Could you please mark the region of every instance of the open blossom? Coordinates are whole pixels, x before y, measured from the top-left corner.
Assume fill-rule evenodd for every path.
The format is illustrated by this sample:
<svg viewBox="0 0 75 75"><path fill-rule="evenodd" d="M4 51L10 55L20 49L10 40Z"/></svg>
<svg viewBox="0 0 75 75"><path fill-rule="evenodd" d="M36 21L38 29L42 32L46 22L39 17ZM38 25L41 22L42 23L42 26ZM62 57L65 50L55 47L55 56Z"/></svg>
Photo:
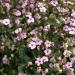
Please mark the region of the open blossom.
<svg viewBox="0 0 75 75"><path fill-rule="evenodd" d="M63 54L65 57L70 57L72 53L71 51L65 50Z"/></svg>
<svg viewBox="0 0 75 75"><path fill-rule="evenodd" d="M48 68L46 68L45 71L45 73L48 73Z"/></svg>
<svg viewBox="0 0 75 75"><path fill-rule="evenodd" d="M9 3L5 3L5 7L7 7L7 10L10 10L11 6Z"/></svg>
<svg viewBox="0 0 75 75"><path fill-rule="evenodd" d="M69 4L73 5L74 3L70 1L67 1L63 3L68 4Z"/></svg>
<svg viewBox="0 0 75 75"><path fill-rule="evenodd" d="M20 19L16 18L18 19L15 19L15 23L18 25L20 24Z"/></svg>
<svg viewBox="0 0 75 75"><path fill-rule="evenodd" d="M58 0L52 0L50 3L54 6L58 5Z"/></svg>
<svg viewBox="0 0 75 75"><path fill-rule="evenodd" d="M27 21L28 24L33 23L34 23L34 18L29 18Z"/></svg>
<svg viewBox="0 0 75 75"><path fill-rule="evenodd" d="M18 75L27 75L25 73L21 72L19 72Z"/></svg>
<svg viewBox="0 0 75 75"><path fill-rule="evenodd" d="M44 62L48 62L48 57L46 56L44 56L40 59Z"/></svg>
<svg viewBox="0 0 75 75"><path fill-rule="evenodd" d="M33 35L37 34L37 31L35 29L31 31L30 34Z"/></svg>
<svg viewBox="0 0 75 75"><path fill-rule="evenodd" d="M70 26L75 26L75 19L71 19L70 22Z"/></svg>
<svg viewBox="0 0 75 75"><path fill-rule="evenodd" d="M44 50L45 55L50 55L51 51L50 49L45 49L47 50Z"/></svg>
<svg viewBox="0 0 75 75"><path fill-rule="evenodd" d="M44 3L40 2L36 5L40 8L40 7L44 7Z"/></svg>
<svg viewBox="0 0 75 75"><path fill-rule="evenodd" d="M39 74L42 70L42 68L41 67L37 67L37 72L39 72Z"/></svg>
<svg viewBox="0 0 75 75"><path fill-rule="evenodd" d="M2 19L2 24L6 25L6 26L10 24L10 19L4 19L3 21Z"/></svg>
<svg viewBox="0 0 75 75"><path fill-rule="evenodd" d="M74 12L70 14L72 15L71 16L75 18L75 12Z"/></svg>
<svg viewBox="0 0 75 75"><path fill-rule="evenodd" d="M24 0L26 1L23 1L22 6L22 8L25 8L28 3L28 0Z"/></svg>
<svg viewBox="0 0 75 75"><path fill-rule="evenodd" d="M28 45L29 48L34 49L36 48L36 43L32 41L30 41Z"/></svg>
<svg viewBox="0 0 75 75"><path fill-rule="evenodd" d="M44 3L39 2L37 5L41 13L42 12L46 12L47 10Z"/></svg>
<svg viewBox="0 0 75 75"><path fill-rule="evenodd" d="M72 64L73 63L75 62L75 57L72 57L71 60Z"/></svg>
<svg viewBox="0 0 75 75"><path fill-rule="evenodd" d="M40 19L41 17L41 16L38 12L37 15L36 13L34 17L37 19Z"/></svg>
<svg viewBox="0 0 75 75"><path fill-rule="evenodd" d="M39 65L43 64L43 60L42 62L41 57L39 57L37 58L36 59L35 63L37 66L41 66Z"/></svg>
<svg viewBox="0 0 75 75"><path fill-rule="evenodd" d="M48 40L46 40L45 43L44 43L46 48L51 47L51 42Z"/></svg>
<svg viewBox="0 0 75 75"><path fill-rule="evenodd" d="M13 14L16 16L21 16L21 12L18 10L16 10Z"/></svg>
<svg viewBox="0 0 75 75"><path fill-rule="evenodd" d="M31 12L27 12L25 16L29 18L32 18L32 13Z"/></svg>
<svg viewBox="0 0 75 75"><path fill-rule="evenodd" d="M74 35L75 35L75 31L71 30L73 31L69 31L69 34Z"/></svg>
<svg viewBox="0 0 75 75"><path fill-rule="evenodd" d="M48 25L46 25L43 30L46 32L48 32L50 28L50 24Z"/></svg>
<svg viewBox="0 0 75 75"><path fill-rule="evenodd" d="M64 65L63 66L64 69L68 69L72 68L72 63L70 62L68 62Z"/></svg>
<svg viewBox="0 0 75 75"><path fill-rule="evenodd" d="M22 32L22 28L17 28L14 32L17 34L21 32Z"/></svg>
<svg viewBox="0 0 75 75"><path fill-rule="evenodd" d="M31 39L37 44L35 45L41 45L42 44L42 40L37 37L35 37Z"/></svg>
<svg viewBox="0 0 75 75"><path fill-rule="evenodd" d="M64 13L64 12L68 12L69 10L65 8L59 7L58 5L57 9L58 11Z"/></svg>
<svg viewBox="0 0 75 75"><path fill-rule="evenodd" d="M21 34L20 32L21 39L23 39L27 37L27 33L26 32L22 32Z"/></svg>
<svg viewBox="0 0 75 75"><path fill-rule="evenodd" d="M5 64L9 64L9 59L8 61L7 55L4 55L3 60L2 58L2 63Z"/></svg>
<svg viewBox="0 0 75 75"><path fill-rule="evenodd" d="M63 27L64 32L65 31L69 31L70 27L66 25Z"/></svg>
<svg viewBox="0 0 75 75"><path fill-rule="evenodd" d="M67 24L69 23L71 19L69 18L71 17L67 17L63 19L64 23Z"/></svg>
<svg viewBox="0 0 75 75"><path fill-rule="evenodd" d="M36 58L35 64L38 66L39 66L45 62L48 62L48 57L44 56L42 57L40 57Z"/></svg>
<svg viewBox="0 0 75 75"><path fill-rule="evenodd" d="M27 33L26 32L22 32L18 34L16 38L17 40L21 40L26 38L27 37Z"/></svg>
<svg viewBox="0 0 75 75"><path fill-rule="evenodd" d="M39 10L40 8L40 12L46 12L47 11L46 7L40 7Z"/></svg>

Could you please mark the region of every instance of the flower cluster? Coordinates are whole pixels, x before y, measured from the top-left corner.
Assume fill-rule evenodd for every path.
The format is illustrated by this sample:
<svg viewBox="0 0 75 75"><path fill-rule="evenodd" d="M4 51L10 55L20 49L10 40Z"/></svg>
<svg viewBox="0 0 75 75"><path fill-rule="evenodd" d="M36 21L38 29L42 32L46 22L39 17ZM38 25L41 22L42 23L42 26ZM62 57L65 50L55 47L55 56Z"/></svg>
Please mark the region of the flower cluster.
<svg viewBox="0 0 75 75"><path fill-rule="evenodd" d="M0 75L75 75L75 0L0 0Z"/></svg>

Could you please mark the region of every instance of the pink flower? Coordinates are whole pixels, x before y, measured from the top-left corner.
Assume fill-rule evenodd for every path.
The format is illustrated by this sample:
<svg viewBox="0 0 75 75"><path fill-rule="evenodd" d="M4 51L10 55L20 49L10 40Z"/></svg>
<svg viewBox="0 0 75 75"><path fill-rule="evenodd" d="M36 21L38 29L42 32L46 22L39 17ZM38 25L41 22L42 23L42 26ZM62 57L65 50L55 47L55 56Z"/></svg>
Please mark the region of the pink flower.
<svg viewBox="0 0 75 75"><path fill-rule="evenodd" d="M73 5L74 3L70 1L68 1L63 3L68 4L69 4Z"/></svg>
<svg viewBox="0 0 75 75"><path fill-rule="evenodd" d="M32 35L36 35L37 33L36 29L33 30L29 33Z"/></svg>
<svg viewBox="0 0 75 75"><path fill-rule="evenodd" d="M23 1L22 6L22 8L25 8L28 3L28 0L24 0L26 1Z"/></svg>
<svg viewBox="0 0 75 75"><path fill-rule="evenodd" d="M42 40L37 37L35 37L31 39L37 44L35 45L41 45L42 44Z"/></svg>
<svg viewBox="0 0 75 75"><path fill-rule="evenodd" d="M64 69L68 69L72 68L72 63L70 62L68 62L64 65L63 66Z"/></svg>
<svg viewBox="0 0 75 75"><path fill-rule="evenodd" d="M71 19L70 21L70 25L73 26L75 26L75 19Z"/></svg>
<svg viewBox="0 0 75 75"><path fill-rule="evenodd" d="M36 5L40 8L41 7L44 7L44 4L41 2L40 2Z"/></svg>
<svg viewBox="0 0 75 75"><path fill-rule="evenodd" d="M28 66L32 65L32 62L28 62Z"/></svg>
<svg viewBox="0 0 75 75"><path fill-rule="evenodd" d="M39 10L40 8L40 12L46 12L48 10L44 7L40 7Z"/></svg>
<svg viewBox="0 0 75 75"><path fill-rule="evenodd" d="M37 67L37 72L41 72L42 71L41 67Z"/></svg>
<svg viewBox="0 0 75 75"><path fill-rule="evenodd" d="M7 26L8 25L10 24L10 19L5 19L1 21L3 22L2 23Z"/></svg>
<svg viewBox="0 0 75 75"><path fill-rule="evenodd" d="M44 56L40 59L44 62L48 62L48 57Z"/></svg>
<svg viewBox="0 0 75 75"><path fill-rule="evenodd" d="M36 48L36 43L32 41L28 44L28 46L29 48L34 49Z"/></svg>
<svg viewBox="0 0 75 75"><path fill-rule="evenodd" d="M72 64L73 63L75 62L75 57L72 57L71 60Z"/></svg>
<svg viewBox="0 0 75 75"><path fill-rule="evenodd" d="M65 50L63 54L65 57L70 57L72 53L71 51Z"/></svg>
<svg viewBox="0 0 75 75"><path fill-rule="evenodd" d="M46 32L48 32L50 28L50 25L46 25L43 30Z"/></svg>
<svg viewBox="0 0 75 75"><path fill-rule="evenodd" d="M37 19L40 19L41 17L41 16L38 12L37 15L36 13L34 17Z"/></svg>
<svg viewBox="0 0 75 75"><path fill-rule="evenodd" d="M35 63L37 66L41 66L39 65L43 64L43 62L39 56L38 59L37 57Z"/></svg>
<svg viewBox="0 0 75 75"><path fill-rule="evenodd" d="M2 63L5 64L9 64L9 59L8 61L7 55L4 55L3 59L2 57Z"/></svg>
<svg viewBox="0 0 75 75"><path fill-rule="evenodd" d="M65 17L67 18L63 19L64 23L67 24L70 22L70 17Z"/></svg>
<svg viewBox="0 0 75 75"><path fill-rule="evenodd" d="M21 32L21 34L20 32L16 38L17 40L21 40L26 38L27 36L26 32Z"/></svg>
<svg viewBox="0 0 75 75"><path fill-rule="evenodd" d="M17 18L16 20L15 18L15 22L18 26L20 24L20 20Z"/></svg>
<svg viewBox="0 0 75 75"><path fill-rule="evenodd" d="M35 61L35 64L38 66L40 66L40 62L39 61Z"/></svg>
<svg viewBox="0 0 75 75"><path fill-rule="evenodd" d="M28 24L33 23L34 23L34 18L29 18L27 21Z"/></svg>
<svg viewBox="0 0 75 75"><path fill-rule="evenodd" d="M69 34L75 35L75 31L69 31Z"/></svg>
<svg viewBox="0 0 75 75"><path fill-rule="evenodd" d="M16 34L20 33L21 31L22 33L22 28L17 28L15 31Z"/></svg>
<svg viewBox="0 0 75 75"><path fill-rule="evenodd" d="M45 51L44 49L44 52L46 56L50 55L51 51L50 49L46 49Z"/></svg>
<svg viewBox="0 0 75 75"><path fill-rule="evenodd" d="M45 73L48 73L48 68L46 68L45 71Z"/></svg>
<svg viewBox="0 0 75 75"><path fill-rule="evenodd" d="M27 75L25 73L21 72L19 72L18 75Z"/></svg>
<svg viewBox="0 0 75 75"><path fill-rule="evenodd" d="M69 26L65 25L63 28L64 31L69 31Z"/></svg>
<svg viewBox="0 0 75 75"><path fill-rule="evenodd" d="M70 14L72 15L71 16L75 18L75 12L74 12Z"/></svg>
<svg viewBox="0 0 75 75"><path fill-rule="evenodd" d="M27 33L26 32L22 32L21 34L20 32L21 39L23 39L27 37Z"/></svg>
<svg viewBox="0 0 75 75"><path fill-rule="evenodd" d="M32 13L31 12L27 12L26 15L26 17L31 18L32 18Z"/></svg>
<svg viewBox="0 0 75 75"><path fill-rule="evenodd" d="M9 3L5 3L5 5L7 8L7 10L10 10L11 6Z"/></svg>
<svg viewBox="0 0 75 75"><path fill-rule="evenodd" d="M48 40L46 40L45 43L44 43L46 48L51 47L51 42Z"/></svg>
<svg viewBox="0 0 75 75"><path fill-rule="evenodd" d="M13 14L17 16L21 16L21 12L18 10L16 10Z"/></svg>
<svg viewBox="0 0 75 75"><path fill-rule="evenodd" d="M50 3L54 6L58 5L58 1L56 0L52 0Z"/></svg>

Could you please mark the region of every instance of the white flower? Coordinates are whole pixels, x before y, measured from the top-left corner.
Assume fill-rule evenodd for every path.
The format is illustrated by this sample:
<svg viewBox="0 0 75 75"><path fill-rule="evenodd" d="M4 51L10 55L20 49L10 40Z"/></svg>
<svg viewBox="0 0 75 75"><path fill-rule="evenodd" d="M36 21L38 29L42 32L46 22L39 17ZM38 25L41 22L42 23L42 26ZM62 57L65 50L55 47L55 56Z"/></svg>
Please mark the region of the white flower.
<svg viewBox="0 0 75 75"><path fill-rule="evenodd" d="M10 23L10 19L5 19L1 21L3 22L2 23L5 25L9 25Z"/></svg>

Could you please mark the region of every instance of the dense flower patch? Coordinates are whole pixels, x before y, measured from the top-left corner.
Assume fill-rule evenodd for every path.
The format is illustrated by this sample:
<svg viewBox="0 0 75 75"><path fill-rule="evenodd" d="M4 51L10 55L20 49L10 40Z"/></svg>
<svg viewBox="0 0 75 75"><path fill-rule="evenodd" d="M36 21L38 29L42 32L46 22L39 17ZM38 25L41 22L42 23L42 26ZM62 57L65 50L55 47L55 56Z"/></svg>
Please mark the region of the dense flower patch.
<svg viewBox="0 0 75 75"><path fill-rule="evenodd" d="M0 0L0 75L75 75L75 0Z"/></svg>

